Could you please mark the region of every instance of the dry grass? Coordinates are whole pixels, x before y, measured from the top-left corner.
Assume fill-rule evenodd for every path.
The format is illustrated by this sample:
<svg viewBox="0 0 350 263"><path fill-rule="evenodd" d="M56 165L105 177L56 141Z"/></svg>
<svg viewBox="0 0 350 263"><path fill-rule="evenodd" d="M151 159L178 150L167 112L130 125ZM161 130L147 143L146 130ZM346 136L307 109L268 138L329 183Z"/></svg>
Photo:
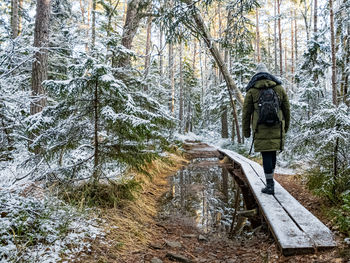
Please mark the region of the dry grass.
<svg viewBox="0 0 350 263"><path fill-rule="evenodd" d="M100 241L95 243L91 252L87 255L81 257L81 262L123 262L122 257L128 255L134 251L140 250L149 244L156 234L154 229L158 206L158 200L168 189L168 177L180 169L179 168L188 162L178 154L169 154L169 162L158 160L151 162L146 168L151 177L130 170L129 174L134 176L136 180L141 182L141 189L138 193L135 200L131 201L127 200L123 201L122 207L116 208L101 208L101 213L102 217L106 222L105 228L107 240Z"/></svg>

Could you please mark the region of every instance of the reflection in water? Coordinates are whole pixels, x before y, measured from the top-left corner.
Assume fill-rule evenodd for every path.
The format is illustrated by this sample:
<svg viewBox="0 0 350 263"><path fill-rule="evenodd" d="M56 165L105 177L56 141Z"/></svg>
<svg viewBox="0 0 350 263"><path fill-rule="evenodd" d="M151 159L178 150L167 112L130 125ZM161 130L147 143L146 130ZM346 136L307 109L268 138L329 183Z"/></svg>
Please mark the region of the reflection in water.
<svg viewBox="0 0 350 263"><path fill-rule="evenodd" d="M169 200L165 205L164 212L170 216L174 215L183 216L192 219L195 223L203 232L220 234L229 231L235 206L235 194L238 188L235 182L229 174L225 167L219 165L217 159L195 159L186 167L181 170L171 178L171 190L167 199ZM244 206L243 202L238 202L238 210L242 210Z"/></svg>

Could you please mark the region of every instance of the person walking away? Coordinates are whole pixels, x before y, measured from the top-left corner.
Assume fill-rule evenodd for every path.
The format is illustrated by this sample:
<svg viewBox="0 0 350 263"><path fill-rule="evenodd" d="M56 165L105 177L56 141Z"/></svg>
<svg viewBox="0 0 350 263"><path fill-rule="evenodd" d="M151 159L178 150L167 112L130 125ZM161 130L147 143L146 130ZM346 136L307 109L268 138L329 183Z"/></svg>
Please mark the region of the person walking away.
<svg viewBox="0 0 350 263"><path fill-rule="evenodd" d="M274 172L276 164L276 153L278 150L283 151L285 136L288 130L290 122L290 106L288 98L280 80L268 72L266 66L262 63L257 65L256 73L246 87L246 95L244 100L242 121L243 129L243 133L246 138L249 138L253 130L253 143L255 152L261 152L263 161L263 165L266 181L266 187L262 189L262 193L274 195Z"/></svg>

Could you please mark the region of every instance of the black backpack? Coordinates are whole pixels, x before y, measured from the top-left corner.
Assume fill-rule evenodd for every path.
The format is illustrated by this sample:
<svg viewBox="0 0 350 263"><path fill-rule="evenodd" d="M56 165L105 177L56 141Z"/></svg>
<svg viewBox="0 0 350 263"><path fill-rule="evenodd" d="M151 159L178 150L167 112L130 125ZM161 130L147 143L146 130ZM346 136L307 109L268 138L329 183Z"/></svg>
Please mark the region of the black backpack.
<svg viewBox="0 0 350 263"><path fill-rule="evenodd" d="M258 124L265 124L271 126L280 123L280 120L278 116L278 113L280 109L280 104L278 96L274 90L275 85L274 87L270 87L261 89L257 103L258 103L258 113L259 117L258 120Z"/></svg>

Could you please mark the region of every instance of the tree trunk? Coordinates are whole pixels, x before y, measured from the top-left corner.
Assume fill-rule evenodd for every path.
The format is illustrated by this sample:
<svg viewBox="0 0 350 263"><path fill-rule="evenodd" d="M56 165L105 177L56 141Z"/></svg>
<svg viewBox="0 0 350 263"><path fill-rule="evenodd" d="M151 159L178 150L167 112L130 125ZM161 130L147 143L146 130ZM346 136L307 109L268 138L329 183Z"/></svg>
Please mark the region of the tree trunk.
<svg viewBox="0 0 350 263"><path fill-rule="evenodd" d="M92 9L92 37L91 48L92 52L94 52L96 39L96 0L93 0Z"/></svg>
<svg viewBox="0 0 350 263"><path fill-rule="evenodd" d="M11 22L12 38L14 39L18 36L19 30L19 4L18 0L12 0L11 3Z"/></svg>
<svg viewBox="0 0 350 263"><path fill-rule="evenodd" d="M236 129L235 120L236 119L232 118L232 130L231 139L234 144L235 139L235 135L236 131L235 133Z"/></svg>
<svg viewBox="0 0 350 263"><path fill-rule="evenodd" d="M274 0L274 63L275 65L274 70L276 75L278 71L277 52L277 22L276 18L277 12L277 0Z"/></svg>
<svg viewBox="0 0 350 263"><path fill-rule="evenodd" d="M219 31L217 32L218 34L218 38L221 38L222 34L222 26L221 11L221 3L222 2L218 1L217 11L218 17L218 25Z"/></svg>
<svg viewBox="0 0 350 263"><path fill-rule="evenodd" d="M293 26L294 19L292 11L291 12L291 82L294 83L294 73L295 69L294 52L294 24Z"/></svg>
<svg viewBox="0 0 350 263"><path fill-rule="evenodd" d="M333 0L329 0L330 16L330 20L331 40L331 54L332 60L331 58L332 64L332 100L333 104L337 106L338 105L337 96L336 76L336 59L335 42L334 23L333 3Z"/></svg>
<svg viewBox="0 0 350 263"><path fill-rule="evenodd" d="M94 164L93 177L94 183L97 183L99 178L99 167L98 169L99 163L99 150L98 131L98 124L99 120L98 111L98 79L96 79L96 82L94 92Z"/></svg>
<svg viewBox="0 0 350 263"><path fill-rule="evenodd" d="M191 103L190 99L188 99L187 110L186 125L186 129L185 127L186 132L192 132L192 112L191 112L192 110Z"/></svg>
<svg viewBox="0 0 350 263"><path fill-rule="evenodd" d="M279 44L279 49L280 65L280 75L282 78L283 73L283 69L282 52L282 36L281 27L280 8L281 0L277 0L277 4L278 18L278 28Z"/></svg>
<svg viewBox="0 0 350 263"><path fill-rule="evenodd" d="M121 43L125 48L130 49L132 48L132 43L142 18L141 12L147 8L150 2L149 0L131 0L127 2L127 8L125 22L122 35ZM118 67L131 67L131 61L130 56L124 55L119 58L117 63Z"/></svg>
<svg viewBox="0 0 350 263"><path fill-rule="evenodd" d="M256 47L257 57L257 61L259 64L261 60L260 49L260 40L259 23L259 10L260 9L256 8Z"/></svg>
<svg viewBox="0 0 350 263"><path fill-rule="evenodd" d="M243 105L244 98L243 98L242 94L238 88L235 84L229 72L227 67L224 62L222 57L205 24L202 17L195 8L192 0L182 0L182 2L186 3L189 9L193 10L192 14L197 27L197 29L207 46L212 55L216 62L225 80L230 96L231 103L234 108L233 101L233 97L232 92L234 92L235 97L239 104Z"/></svg>
<svg viewBox="0 0 350 263"><path fill-rule="evenodd" d="M200 101L202 106L204 102L204 81L205 83L204 77L204 73L205 71L203 70L202 55L202 45L200 41L199 44L199 63L200 67L201 83L201 97L200 95L201 100Z"/></svg>
<svg viewBox="0 0 350 263"><path fill-rule="evenodd" d="M30 111L32 115L38 113L45 107L46 103L45 91L42 85L43 81L47 80L48 70L48 55L49 33L50 7L50 0L37 0L36 13L35 27L34 38L34 45L37 49L34 55L34 61L32 65L32 96L34 100L31 103Z"/></svg>
<svg viewBox="0 0 350 263"><path fill-rule="evenodd" d="M294 33L295 39L294 37L295 45L295 63L297 67L298 64L298 30L297 21L296 12L294 9Z"/></svg>
<svg viewBox="0 0 350 263"><path fill-rule="evenodd" d="M309 27L310 28L308 21L308 14L307 1L305 0L304 3L304 11L303 15L305 26L307 41L308 42L310 38L309 34L310 35L309 29L310 31Z"/></svg>
<svg viewBox="0 0 350 263"><path fill-rule="evenodd" d="M168 75L171 85L171 93L170 106L170 110L174 115L175 105L175 91L174 72L174 54L173 50L174 48L172 43L169 43L168 48L168 74L170 75Z"/></svg>
<svg viewBox="0 0 350 263"><path fill-rule="evenodd" d="M88 7L87 14L87 18L85 18L85 1L79 0L80 7L82 16L82 21L85 27L88 28L90 27L90 14L91 4L91 0L88 0ZM85 43L85 50L87 54L89 51L89 46L87 40ZM86 39L89 39L89 31L88 29L84 29L85 31Z"/></svg>
<svg viewBox="0 0 350 263"><path fill-rule="evenodd" d="M184 86L183 73L183 44L182 42L180 43L179 52L180 61L179 64L180 68L179 69L179 76L180 80L179 91L179 111L180 129L180 133L183 133L183 121L184 101L183 90Z"/></svg>
<svg viewBox="0 0 350 263"><path fill-rule="evenodd" d="M163 37L163 32L160 28L159 37L159 73L162 77L163 71L163 46L162 48L163 44L162 45Z"/></svg>
<svg viewBox="0 0 350 263"><path fill-rule="evenodd" d="M152 18L150 15L147 20L147 36L146 40L145 61L145 76L147 76L149 72L150 63L151 53L150 55L151 47L151 36L152 22Z"/></svg>
<svg viewBox="0 0 350 263"><path fill-rule="evenodd" d="M194 41L193 48L193 56L192 65L194 71L196 67L196 62L197 46L197 42L196 40L192 40Z"/></svg>
<svg viewBox="0 0 350 263"><path fill-rule="evenodd" d="M287 41L285 38L284 43L284 58L285 66L284 68L286 69L284 69L286 77L287 77L288 67L287 55L288 56L287 52L288 54L287 49Z"/></svg>
<svg viewBox="0 0 350 263"><path fill-rule="evenodd" d="M347 28L347 32L345 44L345 51L346 55L345 64L348 65L349 65L350 61L350 24L348 24ZM349 71L344 72L345 76L344 77L344 93L343 102L347 105L349 106L348 94L349 78Z"/></svg>
<svg viewBox="0 0 350 263"><path fill-rule="evenodd" d="M204 98L206 93L208 89L208 70L209 72L208 65L208 58L207 53L205 47L204 50L204 75L203 73L204 84L202 88L202 99L204 104ZM207 119L204 120L208 121ZM202 48L202 45L201 46Z"/></svg>
<svg viewBox="0 0 350 263"><path fill-rule="evenodd" d="M314 34L316 34L317 32L318 14L317 10L318 8L318 4L317 0L314 0Z"/></svg>
<svg viewBox="0 0 350 263"><path fill-rule="evenodd" d="M267 42L268 40L267 46L268 44L268 68L271 68L271 31L270 24L268 24L268 38Z"/></svg>
<svg viewBox="0 0 350 263"><path fill-rule="evenodd" d="M19 11L18 24L18 35L21 34L22 30L22 15L21 15L23 12L23 0L18 0L19 2L19 9L20 13Z"/></svg>
<svg viewBox="0 0 350 263"><path fill-rule="evenodd" d="M229 137L228 130L228 123L227 112L227 108L228 107L224 106L223 111L221 115L221 134L222 138L227 138Z"/></svg>
<svg viewBox="0 0 350 263"><path fill-rule="evenodd" d="M237 137L237 141L239 144L242 143L242 139L239 125L237 112L235 104L233 104L233 116L235 123Z"/></svg>
<svg viewBox="0 0 350 263"><path fill-rule="evenodd" d="M86 31L86 43L85 48L87 53L91 51L90 48L92 46L90 46L88 41L89 37L89 30L91 26L90 24L91 20L91 11L93 6L93 2L92 1L94 0L88 0L87 18Z"/></svg>

